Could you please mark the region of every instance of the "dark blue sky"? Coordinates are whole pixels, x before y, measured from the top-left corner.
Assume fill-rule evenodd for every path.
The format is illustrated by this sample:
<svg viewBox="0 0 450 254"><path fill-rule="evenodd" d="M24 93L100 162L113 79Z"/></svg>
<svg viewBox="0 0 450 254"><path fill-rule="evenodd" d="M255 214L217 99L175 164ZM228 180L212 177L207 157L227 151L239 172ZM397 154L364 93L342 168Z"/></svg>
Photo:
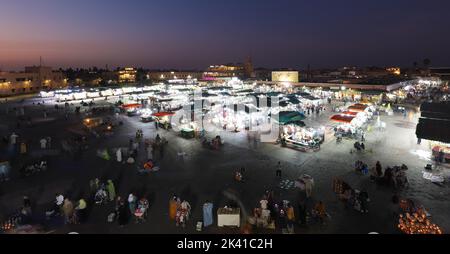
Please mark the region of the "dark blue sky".
<svg viewBox="0 0 450 254"><path fill-rule="evenodd" d="M142 66L150 68L203 68L211 64L243 61L247 55L251 55L255 66L306 68L308 62L313 67L333 67L347 65L390 65L411 66L414 61L420 62L426 57L430 58L434 66L450 65L450 0L373 0L307 0L216 0L120 0L3 0L0 4L0 69L16 69L29 64L37 64L41 55L44 59L44 63L53 66L114 66L121 65Z"/></svg>

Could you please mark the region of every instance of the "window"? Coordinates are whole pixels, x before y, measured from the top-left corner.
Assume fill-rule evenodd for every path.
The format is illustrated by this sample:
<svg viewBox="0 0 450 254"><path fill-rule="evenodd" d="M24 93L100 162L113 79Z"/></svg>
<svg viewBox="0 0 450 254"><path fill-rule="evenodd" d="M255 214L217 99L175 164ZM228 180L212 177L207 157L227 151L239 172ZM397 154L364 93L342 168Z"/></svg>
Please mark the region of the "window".
<svg viewBox="0 0 450 254"><path fill-rule="evenodd" d="M26 81L26 78L16 78L16 81L21 82L22 81Z"/></svg>
<svg viewBox="0 0 450 254"><path fill-rule="evenodd" d="M32 91L33 89L33 87L30 87L29 90Z"/></svg>
<svg viewBox="0 0 450 254"><path fill-rule="evenodd" d="M22 88L22 91L25 92L26 90L26 88Z"/></svg>
<svg viewBox="0 0 450 254"><path fill-rule="evenodd" d="M14 93L15 93L15 89L11 89L11 92Z"/></svg>

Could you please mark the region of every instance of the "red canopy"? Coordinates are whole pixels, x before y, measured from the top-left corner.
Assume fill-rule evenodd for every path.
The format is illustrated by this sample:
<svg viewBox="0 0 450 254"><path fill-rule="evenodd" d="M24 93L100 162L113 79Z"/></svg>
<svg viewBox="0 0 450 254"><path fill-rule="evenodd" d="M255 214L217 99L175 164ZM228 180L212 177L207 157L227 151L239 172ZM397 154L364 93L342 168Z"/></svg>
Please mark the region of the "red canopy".
<svg viewBox="0 0 450 254"><path fill-rule="evenodd" d="M124 104L123 103L122 108L127 109L134 108L138 108L142 106L141 104Z"/></svg>
<svg viewBox="0 0 450 254"><path fill-rule="evenodd" d="M368 106L363 104L355 104L353 105L352 105L348 107L348 111L359 112L364 112L365 110Z"/></svg>
<svg viewBox="0 0 450 254"><path fill-rule="evenodd" d="M352 116L344 115L340 114L335 114L337 115L334 115L329 119L336 122L349 123L356 117Z"/></svg>
<svg viewBox="0 0 450 254"><path fill-rule="evenodd" d="M153 113L152 116L159 117L174 115L176 113L170 112L156 112L158 113Z"/></svg>
<svg viewBox="0 0 450 254"><path fill-rule="evenodd" d="M358 112L346 111L341 113L343 115L345 115L355 116L359 113Z"/></svg>

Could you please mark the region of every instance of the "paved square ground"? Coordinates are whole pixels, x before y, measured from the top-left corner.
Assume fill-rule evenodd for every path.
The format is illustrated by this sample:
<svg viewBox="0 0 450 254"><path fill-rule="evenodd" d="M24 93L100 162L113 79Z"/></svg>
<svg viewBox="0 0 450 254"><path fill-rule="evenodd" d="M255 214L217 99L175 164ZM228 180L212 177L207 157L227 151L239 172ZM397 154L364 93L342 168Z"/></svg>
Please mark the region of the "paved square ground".
<svg viewBox="0 0 450 254"><path fill-rule="evenodd" d="M366 153L350 153L354 141L345 140L337 145L332 134L329 121L330 109L318 116L311 116L305 121L308 126L325 126L327 130L324 144L318 152L306 153L272 144L249 142L245 133L210 133L211 137L220 134L226 143L220 151L214 151L203 148L199 140L182 138L172 131L156 130L153 123L141 123L138 117L119 116L125 124L118 127L113 136L106 138L89 138L89 150L73 155L61 153L61 141L70 135L68 129L80 128L83 117L71 114L67 121L62 110L56 111L52 105L36 105L39 99L29 99L22 103L7 102L0 105L0 136L9 136L13 130L29 143L29 155L11 157L6 144L1 145L1 160L10 160L13 167L12 180L0 184L0 217L4 218L20 206L24 194L31 196L35 213L42 213L50 206L56 192L64 192L73 199L87 195L89 188L89 180L98 177L105 180L112 179L115 183L118 194L125 197L132 191L140 195L146 195L151 203L147 222L139 224L131 223L120 229L116 223L107 223L107 216L113 209L113 203L102 206L89 204L88 221L81 225L64 225L57 221L43 221L48 224L46 230L59 233L75 231L82 233L195 233L195 224L202 219L202 204L207 201L214 202L214 209L230 203L230 196L236 197L243 210L248 213L255 207L266 190L273 190L277 200L290 200L297 208L297 203L304 198L304 193L296 188L286 190L279 187L280 181L275 175L275 166L280 160L283 168L282 179L294 180L304 173L314 177L315 185L310 203L322 199L331 218L325 225L295 226L295 233L359 233L364 234L374 231L381 233L399 233L396 228L398 205L392 203L391 198L396 191L389 187L379 186L370 181L369 177L355 173L353 167L355 160L361 160L373 167L378 159L384 167L405 164L409 167L407 174L411 187L397 191L402 198L411 198L423 205L432 216L431 220L442 227L445 232L450 232L450 222L448 218L450 211L450 189L448 184L436 185L422 177L423 168L431 159L425 156L430 152L429 142L424 141L418 146L415 131L418 115L412 113L406 118L401 115L381 115L381 121L386 122L386 131L373 130L366 135ZM157 132L169 141L163 157L156 156L162 170L146 176L138 176L136 166L117 163L113 157L109 162L96 156L96 149L107 148L128 147L128 140L135 135L136 129L142 129L145 137L154 138ZM361 214L352 209L345 208L332 191L332 177L341 177L354 188L367 190L370 198L369 214ZM192 217L185 228L176 227L174 222L168 219L168 201L174 193L189 201L192 207ZM17 168L43 153L49 153L49 169L43 173L25 178L18 178ZM13 107L25 107L25 117L30 116L34 126L28 128L24 122L19 129ZM228 228L219 228L215 224L201 233L237 233L240 229ZM233 172L242 167L246 168L246 183L238 183L233 180ZM39 138L52 136L52 151L40 151ZM180 150L186 153L185 159L181 160L176 156ZM442 172L448 176L450 170L442 165ZM262 229L261 233L282 232L278 229L274 231ZM143 162L145 155L142 147L139 157ZM43 118L44 107L49 112L47 118Z"/></svg>

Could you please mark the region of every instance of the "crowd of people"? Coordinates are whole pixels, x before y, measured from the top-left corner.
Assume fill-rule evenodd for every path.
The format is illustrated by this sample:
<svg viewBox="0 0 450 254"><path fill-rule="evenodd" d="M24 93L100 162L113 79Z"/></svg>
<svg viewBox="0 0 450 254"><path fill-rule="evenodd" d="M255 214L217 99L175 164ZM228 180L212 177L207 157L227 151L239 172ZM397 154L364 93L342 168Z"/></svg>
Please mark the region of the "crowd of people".
<svg viewBox="0 0 450 254"><path fill-rule="evenodd" d="M189 219L191 214L191 207L190 203L186 200L181 201L181 199L177 196L175 195L170 199L169 204L169 219L175 221L176 226L186 227L186 223Z"/></svg>
<svg viewBox="0 0 450 254"><path fill-rule="evenodd" d="M267 191L265 193L259 202L259 207L254 208L251 215L248 219L248 224L251 226L245 229L250 230L254 230L260 228L270 229L274 230L278 228L281 229L282 233L293 234L294 232L295 225L302 227L317 223L323 225L330 216L326 211L324 203L320 201L313 202L313 206L308 206L307 200L299 201L297 213L294 208L294 204L288 200L282 199L281 200L274 198L274 191Z"/></svg>

